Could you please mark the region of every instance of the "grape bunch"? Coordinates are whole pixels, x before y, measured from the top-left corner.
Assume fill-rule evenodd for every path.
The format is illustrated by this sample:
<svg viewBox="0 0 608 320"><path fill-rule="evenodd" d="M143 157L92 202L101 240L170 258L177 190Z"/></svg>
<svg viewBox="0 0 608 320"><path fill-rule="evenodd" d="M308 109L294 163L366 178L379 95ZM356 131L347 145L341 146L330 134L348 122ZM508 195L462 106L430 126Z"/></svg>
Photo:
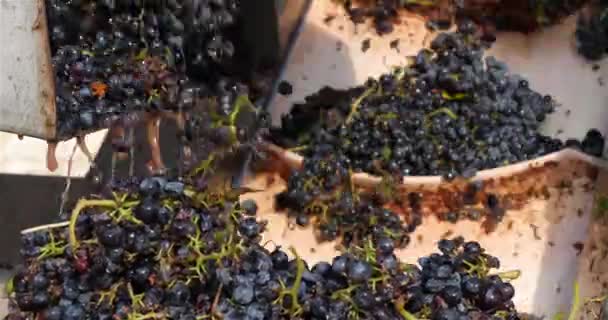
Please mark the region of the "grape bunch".
<svg viewBox="0 0 608 320"><path fill-rule="evenodd" d="M30 230L22 234L23 267L18 270L10 282L10 312L6 320L78 320L225 319L405 319L420 318L453 319L496 316L506 319L519 319L512 300L515 291L508 282L517 276L517 272L492 273L490 269L499 267L498 259L484 252L478 243L457 239L439 241L440 252L420 259L417 265L403 263L395 255L393 241L385 237L372 244L371 239L352 246L329 262L319 262L310 268L293 247L286 251L279 247L270 250L260 243L265 223L256 217L257 205L253 200L239 201L239 190L225 188L199 188L185 182L159 177L141 179L130 178L102 195L79 200L67 222Z"/></svg>
<svg viewBox="0 0 608 320"><path fill-rule="evenodd" d="M354 185L351 180L351 172L343 165L348 159L336 159L330 152L305 159L302 170L292 172L289 177L286 190L276 195L275 200L276 208L283 211L290 217L295 219L296 224L303 227L313 225L318 241L332 241L340 238L342 246L348 247L357 245L361 246L366 241L371 240L373 245L380 241L391 241L391 245L397 247L405 247L409 242L409 233L413 232L422 221L421 212L414 213L408 217L409 222L402 220L399 211L390 209L390 205L400 206L395 204L398 194L394 183L387 180L376 189L372 190L360 188Z"/></svg>
<svg viewBox="0 0 608 320"><path fill-rule="evenodd" d="M502 181L499 188L493 187L491 183L480 181L456 181L440 189L408 189L400 185L400 177L387 175L383 176L380 182L374 186L361 186L354 183L352 172L344 166L350 161L328 150L324 154L316 154L309 158L305 158L301 169L290 173L287 179L287 188L275 196L275 208L284 214L297 225L303 227L312 226L319 242L339 240L340 245L347 248L351 246L363 246L367 240L375 247L381 241L391 241L395 248L404 248L410 243L410 235L422 224L424 216L433 215L440 221L453 224L466 220L478 222L485 233L491 233L504 220L507 210L517 208L529 199L532 189L521 185L517 176ZM519 188L523 191L503 191Z"/></svg>
<svg viewBox="0 0 608 320"><path fill-rule="evenodd" d="M344 1L344 8L354 23L364 23L368 18L372 20L373 26L379 35L389 34L394 30L394 26L399 17L399 10L406 10L424 15L428 19L427 26L432 29L448 29L453 23L466 19L472 19L484 26L493 29L512 31L530 32L546 26L558 23L564 18L572 14L586 3L586 0L505 0L501 1L491 0L466 0L462 1L444 0L431 0L353 1Z"/></svg>
<svg viewBox="0 0 608 320"><path fill-rule="evenodd" d="M577 28L575 34L577 49L580 54L587 59L592 60L598 60L604 57L608 49L608 22L607 18L608 8L608 1L598 0L592 2L592 5L585 11L580 14L577 23Z"/></svg>
<svg viewBox="0 0 608 320"><path fill-rule="evenodd" d="M189 1L179 0L129 1L81 0L75 1L53 0L46 3L52 52L52 62L55 72L58 131L57 136L62 139L113 125L130 127L144 118L141 113L162 114L166 112L178 113L178 118L191 111L199 98L215 96L216 82L223 78L238 79L234 68L235 46L233 42L234 30L238 26L240 14L238 0Z"/></svg>
<svg viewBox="0 0 608 320"><path fill-rule="evenodd" d="M430 49L423 49L410 59L409 65L395 68L394 72L369 80L363 85L346 90L324 89L306 100L305 104L297 104L282 119L282 127L272 129L272 141L286 148L297 151L310 158L329 153L338 154L343 167L359 172L367 172L378 175L417 176L438 175L450 180L458 176L470 178L479 170L498 167L536 158L566 147L578 147L597 156L602 154L604 137L596 130L592 130L585 141L569 140L567 144L558 139L541 134L539 130L547 116L555 110L557 104L552 97L534 91L526 79L510 72L506 64L491 56L484 57L486 43L474 36L475 26L470 22L462 22L456 32L439 34L431 43Z"/></svg>

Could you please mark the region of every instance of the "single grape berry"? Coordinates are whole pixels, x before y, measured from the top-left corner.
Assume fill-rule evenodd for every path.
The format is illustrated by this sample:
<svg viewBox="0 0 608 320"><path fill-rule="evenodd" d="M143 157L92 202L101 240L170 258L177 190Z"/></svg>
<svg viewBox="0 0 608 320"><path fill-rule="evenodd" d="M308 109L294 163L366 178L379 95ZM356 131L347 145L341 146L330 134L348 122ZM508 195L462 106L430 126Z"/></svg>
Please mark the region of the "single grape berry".
<svg viewBox="0 0 608 320"><path fill-rule="evenodd" d="M356 260L352 262L348 265L348 276L353 282L358 283L368 281L372 274L372 267L366 262Z"/></svg>
<svg viewBox="0 0 608 320"><path fill-rule="evenodd" d="M288 82L283 80L283 81L280 82L278 86L278 91L281 95L288 96L292 94L293 92L293 86Z"/></svg>

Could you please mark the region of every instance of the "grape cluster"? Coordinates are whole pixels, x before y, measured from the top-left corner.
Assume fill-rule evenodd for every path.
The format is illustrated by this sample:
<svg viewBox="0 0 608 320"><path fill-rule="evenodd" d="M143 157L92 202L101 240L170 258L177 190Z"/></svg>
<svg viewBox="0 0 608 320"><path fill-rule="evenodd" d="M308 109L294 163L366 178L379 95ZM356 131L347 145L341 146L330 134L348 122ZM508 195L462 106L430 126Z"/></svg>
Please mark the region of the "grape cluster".
<svg viewBox="0 0 608 320"><path fill-rule="evenodd" d="M256 209L248 202L238 203L238 193L225 189L196 189L180 181L172 181L159 177L142 179L138 185L133 178L116 185L114 190L103 199L80 200L74 209L68 226L23 234L22 251L27 267L18 273L13 280L15 310L7 319L30 319L35 313L43 315L45 319L193 319L197 316L215 317L214 312L229 313L230 301L246 301L247 297L238 296L243 293L237 282L251 275L251 270L268 271L268 265L257 265L269 262L255 258L265 250L257 244L265 225L255 220ZM245 308L252 300L243 303Z"/></svg>
<svg viewBox="0 0 608 320"><path fill-rule="evenodd" d="M190 111L199 98L216 94L216 82L222 78L233 77L235 46L232 41L234 30L238 25L240 14L238 0L206 0L102 1L82 0L74 1L52 0L46 4L52 53L52 62L55 72L58 131L57 136L62 139L115 124L128 127L139 121L143 112L159 113L165 111L184 113Z"/></svg>
<svg viewBox="0 0 608 320"><path fill-rule="evenodd" d="M287 148L294 148L309 158L330 152L339 154L344 167L380 175L418 176L439 175L449 180L457 176L472 177L479 170L498 167L531 159L562 149L566 146L561 140L540 134L539 129L546 117L555 110L556 103L551 96L541 94L531 89L528 81L518 75L510 73L506 64L491 56L484 57L485 43L474 36L475 27L471 22L461 23L457 32L439 34L431 43L430 49L422 49L406 67L397 67L394 72L367 81L364 85L343 91L325 89L307 99L306 103L294 106L289 114L283 116L281 128L273 129L273 141ZM591 145L603 145L603 136L593 129ZM570 139L567 146L581 146L580 142Z"/></svg>
<svg viewBox="0 0 608 320"><path fill-rule="evenodd" d="M454 21L465 19L472 19L485 26L502 30L513 31L530 32L542 27L560 22L565 17L569 16L587 2L586 0L561 0L557 1L537 0L467 0L463 1L439 0L369 1L353 1L349 0L344 2L344 6L352 21L356 23L363 23L369 18L373 23L377 33L381 35L391 33L394 29L395 20L398 20L399 11L403 9L424 15L428 18L427 27L434 29L448 29Z"/></svg>
<svg viewBox="0 0 608 320"><path fill-rule="evenodd" d="M379 241L391 241L393 246L404 247L409 243L409 234L421 223L422 219L420 212L409 216L409 223L402 220L398 211L390 209L390 205L395 203L397 196L395 184L388 180L373 191L359 188L351 182L351 172L343 165L346 159L335 159L332 154L327 153L322 156L317 155L304 161L303 170L293 172L289 177L286 190L276 195L275 199L277 209L283 210L291 217L295 217L296 224L305 227L312 223L319 241L332 241L339 238L345 247L360 245L364 242L370 240L375 244Z"/></svg>
<svg viewBox="0 0 608 320"><path fill-rule="evenodd" d="M402 263L394 254L394 242L385 237L378 240L375 247L367 240L360 246L352 246L330 262L319 262L310 268L292 247L288 253L279 247L271 251L259 243L266 224L256 218L257 204L251 200L238 201L239 192L233 189L197 188L187 183L155 177L137 181L133 178L118 185L104 196L80 200L74 208L68 222L28 231L22 235L23 266L10 281L10 313L6 320L63 320L223 319L407 319L418 318L453 319L496 316L508 319L518 319L512 301L514 291L508 280L514 277L513 273L490 274L490 269L499 267L499 260L485 253L478 243L457 239L439 241L440 252L419 259L419 266Z"/></svg>
<svg viewBox="0 0 608 320"><path fill-rule="evenodd" d="M608 50L608 22L607 18L608 8L608 1L599 0L593 1L593 5L586 11L580 14L577 23L577 28L575 33L577 49L581 55L590 60L598 60L605 56L605 55Z"/></svg>

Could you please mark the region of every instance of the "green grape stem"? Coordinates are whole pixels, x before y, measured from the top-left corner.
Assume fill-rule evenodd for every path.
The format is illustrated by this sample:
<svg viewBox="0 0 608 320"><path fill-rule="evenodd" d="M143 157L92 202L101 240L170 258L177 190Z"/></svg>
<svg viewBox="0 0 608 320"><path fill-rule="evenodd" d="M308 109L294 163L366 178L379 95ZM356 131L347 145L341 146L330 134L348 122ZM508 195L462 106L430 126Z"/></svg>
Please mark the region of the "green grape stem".
<svg viewBox="0 0 608 320"><path fill-rule="evenodd" d="M229 118L229 125L231 126L235 126L236 124L237 117L244 107L249 107L251 111L255 111L255 107L254 109L253 104L247 95L241 95L239 96L238 96L234 104L234 110L230 113Z"/></svg>
<svg viewBox="0 0 608 320"><path fill-rule="evenodd" d="M128 320L149 320L156 319L154 320L166 319L167 315L163 313L152 313L142 314L135 312L128 314L127 319Z"/></svg>
<svg viewBox="0 0 608 320"><path fill-rule="evenodd" d="M331 298L331 299L350 300L350 294L355 290L361 286L356 284L343 289L338 290L332 293Z"/></svg>
<svg viewBox="0 0 608 320"><path fill-rule="evenodd" d="M199 165L195 168L191 175L192 178L192 176L196 176L202 173L203 175L207 173L212 171L211 167L214 162L216 159L216 154L212 152L206 160L201 161Z"/></svg>
<svg viewBox="0 0 608 320"><path fill-rule="evenodd" d="M7 296L11 296L14 291L14 276L11 276L6 283L5 288L5 292Z"/></svg>
<svg viewBox="0 0 608 320"><path fill-rule="evenodd" d="M414 5L423 6L435 6L436 4L437 3L433 0L400 0L402 6Z"/></svg>
<svg viewBox="0 0 608 320"><path fill-rule="evenodd" d="M116 296L118 289L122 283L120 282L115 284L108 290L100 292L100 296L97 302L97 306L101 305L102 304L104 300L108 299L108 304L113 304L116 297Z"/></svg>
<svg viewBox="0 0 608 320"><path fill-rule="evenodd" d="M203 275L207 273L205 265L206 261L215 261L219 264L223 258L230 257L237 257L241 251L242 252L243 248L241 243L234 243L232 234L228 240L226 244L222 246L220 252L216 252L209 254L203 254L199 248L194 248L197 255L195 259L195 266L190 268L190 270L195 272L201 278L203 278Z"/></svg>
<svg viewBox="0 0 608 320"><path fill-rule="evenodd" d="M518 279L521 275L522 274L521 270L511 270L509 271L501 272L497 274L496 275L500 277L503 281L512 281Z"/></svg>
<svg viewBox="0 0 608 320"><path fill-rule="evenodd" d="M580 290L578 282L574 282L574 290L572 303L570 312L568 317L567 320L576 320L576 317L578 313L580 305Z"/></svg>
<svg viewBox="0 0 608 320"><path fill-rule="evenodd" d="M376 85L372 85L372 86L364 91L362 95L355 99L351 105L350 111L346 119L346 124L352 123L354 116L358 113L358 109L360 105L363 101L365 99L376 92L377 88Z"/></svg>
<svg viewBox="0 0 608 320"><path fill-rule="evenodd" d="M296 276L293 283L292 287L288 289L283 288L279 294L279 297L275 301L275 303L281 303L282 306L285 297L288 296L291 298L291 305L288 312L289 312L290 316L295 317L302 312L302 308L298 301L298 295L300 288L304 271L305 271L305 266L303 261L294 248L290 246L290 250L295 257L296 261Z"/></svg>
<svg viewBox="0 0 608 320"><path fill-rule="evenodd" d="M127 287L130 299L131 299L132 309L135 309L139 307L144 307L144 305L143 301L144 295L143 293L139 294L135 294L133 290L132 285L129 283Z"/></svg>
<svg viewBox="0 0 608 320"><path fill-rule="evenodd" d="M426 121L430 121L434 116L441 114L445 114L449 117L454 120L458 119L458 117L453 111L446 107L443 107L433 111L426 115Z"/></svg>
<svg viewBox="0 0 608 320"><path fill-rule="evenodd" d="M471 274L475 273L478 277L483 278L487 276L489 272L489 267L488 269L487 263L483 257L479 257L479 263L477 264L473 264L463 259L463 263L468 267L467 272L467 273Z"/></svg>
<svg viewBox="0 0 608 320"><path fill-rule="evenodd" d="M288 151L293 152L297 152L306 150L310 148L308 145L302 145L300 146L299 146L287 149Z"/></svg>
<svg viewBox="0 0 608 320"><path fill-rule="evenodd" d="M40 254L37 259L40 260L63 255L67 247L67 243L63 241L56 241L52 231L49 231L49 235L50 239L49 243L42 247L40 251Z"/></svg>
<svg viewBox="0 0 608 320"><path fill-rule="evenodd" d="M395 308L397 312L403 319L408 320L418 320L414 315L405 310L405 303L402 297L395 303Z"/></svg>
<svg viewBox="0 0 608 320"><path fill-rule="evenodd" d="M79 245L76 233L76 226L79 215L86 208L98 207L112 210L109 214L116 222L127 221L137 224L141 224L142 222L133 216L133 211L131 210L141 202L137 201L127 201L129 194L125 194L119 195L113 192L114 199L112 200L105 199L101 200L87 199L80 199L72 211L69 223L69 241L75 253Z"/></svg>
<svg viewBox="0 0 608 320"><path fill-rule="evenodd" d="M79 243L76 234L76 226L79 215L83 210L87 208L98 207L104 208L111 209L116 207L116 203L111 200L100 200L80 199L77 204L72 211L70 219L69 228L69 242L73 249L73 252L75 252L79 245Z"/></svg>

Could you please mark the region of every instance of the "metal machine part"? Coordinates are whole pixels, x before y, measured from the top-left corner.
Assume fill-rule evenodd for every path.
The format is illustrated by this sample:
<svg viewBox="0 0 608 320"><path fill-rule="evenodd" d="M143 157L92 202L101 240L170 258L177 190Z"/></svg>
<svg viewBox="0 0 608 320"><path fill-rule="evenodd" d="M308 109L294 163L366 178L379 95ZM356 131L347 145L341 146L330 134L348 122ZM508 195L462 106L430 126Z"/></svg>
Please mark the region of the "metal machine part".
<svg viewBox="0 0 608 320"><path fill-rule="evenodd" d="M23 0L21 1L3 1L0 6L0 41L3 45L0 56L0 131L10 132L22 135L45 139L54 139L56 122L53 73L51 64L46 13L44 7L44 0Z"/></svg>
<svg viewBox="0 0 608 320"><path fill-rule="evenodd" d="M34 22L33 13L37 3L43 3L43 0L7 0L0 3L0 41L9 45L8 49L0 51L0 115L0 130L43 139L52 139L54 131L54 108L51 104L53 95L41 100L42 94L34 89L44 84L52 88L52 72L40 74L41 66L31 63L48 59L48 55L34 56L39 49L48 44L45 28L34 30L26 28L27 21ZM19 231L26 228L56 221L60 205L60 198L65 187L66 179L61 177L0 174L0 199L4 200L0 213L0 249L3 253L0 259L0 266L19 262ZM265 61L274 62L270 76L276 81L281 73L296 34L310 4L311 0L257 0L244 2L249 8L247 27L243 33L250 61L246 64L252 69ZM160 138L167 166L172 167L177 153L176 130L173 124L163 123ZM112 152L111 144L107 141L98 148L90 151L97 155L95 162L98 174L105 180L110 177ZM71 202L95 190L90 171L86 178L84 171L81 176L72 178L72 185L68 198ZM144 161L149 158L144 130L135 130L140 131L135 138L136 175L146 175ZM236 183L240 182L246 155L237 155L225 169L228 175L236 177ZM3 150L0 143L0 153L11 153L13 157L21 157L19 150ZM53 130L43 131L41 125L52 120ZM125 175L129 171L121 165L117 169L116 175ZM24 139L18 149L28 149L28 139ZM48 108L49 113L42 114L38 108ZM44 168L44 163L34 164ZM44 154L47 150L35 150ZM17 26L16 20L22 21ZM81 165L88 167L88 162Z"/></svg>

